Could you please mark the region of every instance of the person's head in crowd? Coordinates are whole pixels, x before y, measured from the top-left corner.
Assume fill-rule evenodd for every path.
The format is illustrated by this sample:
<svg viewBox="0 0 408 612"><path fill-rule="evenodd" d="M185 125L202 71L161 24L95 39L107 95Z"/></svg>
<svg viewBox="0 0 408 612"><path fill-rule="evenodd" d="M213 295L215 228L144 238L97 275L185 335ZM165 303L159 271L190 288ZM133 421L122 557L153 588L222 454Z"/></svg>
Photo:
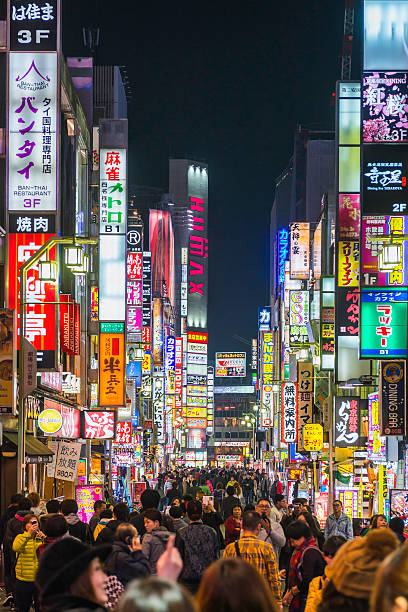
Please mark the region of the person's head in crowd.
<svg viewBox="0 0 408 612"><path fill-rule="evenodd" d="M29 511L31 508L32 507L30 498L24 497L20 500L18 507L18 510L21 511Z"/></svg>
<svg viewBox="0 0 408 612"><path fill-rule="evenodd" d="M13 506L18 506L20 501L25 497L21 494L17 493L10 496L10 505Z"/></svg>
<svg viewBox="0 0 408 612"><path fill-rule="evenodd" d="M180 506L181 502L181 499L178 497L174 497L171 503L171 505L173 505Z"/></svg>
<svg viewBox="0 0 408 612"><path fill-rule="evenodd" d="M28 532L36 530L39 530L39 525L37 517L34 514L30 513L25 515L22 521L22 525L23 531L28 531Z"/></svg>
<svg viewBox="0 0 408 612"><path fill-rule="evenodd" d="M255 511L255 505L253 503L250 503L246 504L243 511L244 513L250 511Z"/></svg>
<svg viewBox="0 0 408 612"><path fill-rule="evenodd" d="M269 518L271 510L271 505L269 499L265 497L262 497L257 501L256 510L261 516L265 516Z"/></svg>
<svg viewBox="0 0 408 612"><path fill-rule="evenodd" d="M235 489L233 485L228 485L230 486L227 486L226 492L228 496L233 496L235 493Z"/></svg>
<svg viewBox="0 0 408 612"><path fill-rule="evenodd" d="M175 582L172 582L155 577L153 578L138 579L131 582L115 608L115 612L197 612L196 606L190 594Z"/></svg>
<svg viewBox="0 0 408 612"><path fill-rule="evenodd" d="M122 522L128 522L129 520L130 513L128 505L124 502L119 502L114 506L113 511L113 515L116 520Z"/></svg>
<svg viewBox="0 0 408 612"><path fill-rule="evenodd" d="M192 482L192 487L195 488L198 486L198 481L194 479Z"/></svg>
<svg viewBox="0 0 408 612"><path fill-rule="evenodd" d="M128 546L130 550L133 550L132 546L138 536L137 530L134 526L129 523L121 523L116 529L114 536L114 540L118 542L122 542Z"/></svg>
<svg viewBox="0 0 408 612"><path fill-rule="evenodd" d="M302 521L308 525L310 529L313 536L317 538L318 532L318 530L314 521L312 514L308 511L302 510L298 516L298 520Z"/></svg>
<svg viewBox="0 0 408 612"><path fill-rule="evenodd" d="M103 546L90 548L75 538L68 537L60 539L48 546L40 557L38 570L35 581L40 595L42 612L51 612L58 610L78 609L78 597L82 600L80 608L85 610L96 609L107 602L106 588L108 579L102 568L101 562L105 560L111 550L111 546ZM75 600L76 605L69 604ZM91 602L90 606L85 602Z"/></svg>
<svg viewBox="0 0 408 612"><path fill-rule="evenodd" d="M346 543L347 541L345 537L338 535L333 535L325 540L322 550L324 558L327 564L330 565L334 559L335 555L342 545Z"/></svg>
<svg viewBox="0 0 408 612"><path fill-rule="evenodd" d="M220 481L219 480L216 484L216 485L215 489L218 490L222 490L224 487L223 483Z"/></svg>
<svg viewBox="0 0 408 612"><path fill-rule="evenodd" d="M187 494L182 497L181 505L184 516L185 515L187 511L187 504L189 501L193 501L193 496Z"/></svg>
<svg viewBox="0 0 408 612"><path fill-rule="evenodd" d="M312 533L310 528L308 524L301 520L296 520L289 524L286 531L287 537L293 547L298 548L308 539L312 537Z"/></svg>
<svg viewBox="0 0 408 612"><path fill-rule="evenodd" d="M404 535L405 524L403 519L400 517L391 517L389 524L390 529L394 532L401 543L405 543L406 539Z"/></svg>
<svg viewBox="0 0 408 612"><path fill-rule="evenodd" d="M254 511L248 511L243 514L242 523L242 527L243 531L246 531L258 535L260 531L261 527L261 517L258 512Z"/></svg>
<svg viewBox="0 0 408 612"><path fill-rule="evenodd" d="M195 522L201 520L203 511L202 508L202 503L198 500L193 500L189 502L188 501L186 511L187 509L187 515L191 522Z"/></svg>
<svg viewBox="0 0 408 612"><path fill-rule="evenodd" d="M278 510L280 510L287 507L287 503L285 498L283 494L276 494L273 499L274 503L274 504Z"/></svg>
<svg viewBox="0 0 408 612"><path fill-rule="evenodd" d="M204 492L200 489L201 490L197 490L196 494L196 498L195 499L202 503L204 495Z"/></svg>
<svg viewBox="0 0 408 612"><path fill-rule="evenodd" d="M54 514L59 512L60 510L60 501L56 499L52 499L46 502L46 509L48 514Z"/></svg>
<svg viewBox="0 0 408 612"><path fill-rule="evenodd" d="M140 501L143 509L144 510L151 508L157 509L159 505L160 501L160 493L153 489L145 489L142 493L140 497Z"/></svg>
<svg viewBox="0 0 408 612"><path fill-rule="evenodd" d="M383 514L375 514L372 518L370 526L371 529L378 529L387 528L388 526L388 522L386 516Z"/></svg>
<svg viewBox="0 0 408 612"><path fill-rule="evenodd" d="M78 510L78 506L77 502L73 499L67 498L62 501L60 506L60 510L61 512L64 516L68 516L70 514L77 514Z"/></svg>
<svg viewBox="0 0 408 612"><path fill-rule="evenodd" d="M182 518L183 514L183 513L182 509L180 505L173 505L173 503L170 507L169 511L169 515L173 518L178 519L178 518Z"/></svg>
<svg viewBox="0 0 408 612"><path fill-rule="evenodd" d="M162 516L160 512L156 509L151 508L143 511L144 522L146 532L150 533L154 529L156 529L161 526L162 522Z"/></svg>
<svg viewBox="0 0 408 612"><path fill-rule="evenodd" d="M106 508L106 504L105 501L101 500L96 500L94 503L93 507L94 509L94 513L99 516L104 508Z"/></svg>
<svg viewBox="0 0 408 612"><path fill-rule="evenodd" d="M232 515L235 520L240 521L242 517L242 507L239 505L237 505L233 507L232 511Z"/></svg>
<svg viewBox="0 0 408 612"><path fill-rule="evenodd" d="M301 498L295 498L292 503L293 507L293 514L297 517L303 509L303 501L305 501Z"/></svg>
<svg viewBox="0 0 408 612"><path fill-rule="evenodd" d="M336 518L340 517L341 514L343 510L342 502L340 500L336 499L333 502L332 506L333 508L333 512Z"/></svg>
<svg viewBox="0 0 408 612"><path fill-rule="evenodd" d="M43 523L42 530L48 538L58 538L64 536L68 531L68 524L65 518L62 514L55 513L46 515Z"/></svg>
<svg viewBox="0 0 408 612"><path fill-rule="evenodd" d="M319 612L369 612L369 600L375 583L377 570L384 559L397 548L398 542L394 533L388 529L376 529L371 531L364 537L358 537L348 541L338 550L331 564L326 567L326 574L328 581L323 590L321 603L318 608Z"/></svg>
<svg viewBox="0 0 408 612"><path fill-rule="evenodd" d="M377 574L373 591L371 597L370 608L370 612L408 612L408 545L401 547L392 554L388 556L380 566Z"/></svg>
<svg viewBox="0 0 408 612"><path fill-rule="evenodd" d="M106 508L102 510L100 515L99 518L100 520L105 519L113 519L113 512L110 508Z"/></svg>
<svg viewBox="0 0 408 612"><path fill-rule="evenodd" d="M218 559L204 573L196 598L200 612L277 612L278 608L269 587L259 572L251 565L238 558Z"/></svg>
<svg viewBox="0 0 408 612"><path fill-rule="evenodd" d="M32 508L38 508L40 504L41 500L40 495L36 492L32 492L28 494L27 498L30 499Z"/></svg>

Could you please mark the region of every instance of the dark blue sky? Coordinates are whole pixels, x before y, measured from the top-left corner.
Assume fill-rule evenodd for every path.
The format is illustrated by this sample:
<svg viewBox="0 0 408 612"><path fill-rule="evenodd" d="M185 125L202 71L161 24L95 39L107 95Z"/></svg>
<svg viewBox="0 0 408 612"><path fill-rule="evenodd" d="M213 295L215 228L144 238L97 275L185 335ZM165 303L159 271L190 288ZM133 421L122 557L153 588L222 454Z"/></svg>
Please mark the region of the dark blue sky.
<svg viewBox="0 0 408 612"><path fill-rule="evenodd" d="M259 0L255 2L185 2L146 2L99 0L64 0L64 54L83 54L81 26L90 23L101 26L101 39L97 57L98 63L127 65L134 97L129 106L130 150L130 182L167 188L168 155L190 155L206 159L209 165L209 251L210 255L209 316L210 351L245 350L245 346L232 338L234 333L249 338L256 333L257 308L266 302L268 293L269 216L273 198L274 180L289 160L296 124L313 128L334 129L334 110L330 103L339 72L343 27L344 3L340 0L287 0L279 4L273 0Z"/></svg>

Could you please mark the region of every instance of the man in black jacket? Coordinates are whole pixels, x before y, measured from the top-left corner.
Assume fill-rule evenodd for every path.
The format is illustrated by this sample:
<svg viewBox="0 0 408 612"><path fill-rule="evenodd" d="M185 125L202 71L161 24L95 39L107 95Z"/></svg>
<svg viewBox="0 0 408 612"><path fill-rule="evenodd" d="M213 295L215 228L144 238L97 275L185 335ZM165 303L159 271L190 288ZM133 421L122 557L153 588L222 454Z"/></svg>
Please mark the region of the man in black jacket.
<svg viewBox="0 0 408 612"><path fill-rule="evenodd" d="M160 495L157 490L147 489L142 492L140 499L142 506L142 511L139 513L132 513L129 522L136 528L141 540L146 531L144 521L144 511L150 509L158 509L160 501ZM162 513L162 523L169 531L174 532L173 522L171 517Z"/></svg>
<svg viewBox="0 0 408 612"><path fill-rule="evenodd" d="M233 508L237 506L241 506L239 499L235 495L235 490L234 486L230 485L226 488L227 496L222 502L222 513L224 521L230 516L232 516L233 512Z"/></svg>
<svg viewBox="0 0 408 612"><path fill-rule="evenodd" d="M96 539L95 545L109 544L113 544L115 533L117 528L121 523L125 523L129 522L129 518L130 514L128 506L125 502L119 502L114 506L113 511L113 520L109 521L104 529L102 529Z"/></svg>
<svg viewBox="0 0 408 612"><path fill-rule="evenodd" d="M106 570L108 574L116 576L121 583L125 586L132 580L139 577L151 575L150 565L148 560L141 550L141 545L135 528L128 523L121 523L116 531L112 552L106 562Z"/></svg>
<svg viewBox="0 0 408 612"><path fill-rule="evenodd" d="M74 537L87 544L92 543L92 536L88 524L81 521L78 516L78 505L76 501L68 498L61 501L60 511L65 518L68 524L69 534Z"/></svg>

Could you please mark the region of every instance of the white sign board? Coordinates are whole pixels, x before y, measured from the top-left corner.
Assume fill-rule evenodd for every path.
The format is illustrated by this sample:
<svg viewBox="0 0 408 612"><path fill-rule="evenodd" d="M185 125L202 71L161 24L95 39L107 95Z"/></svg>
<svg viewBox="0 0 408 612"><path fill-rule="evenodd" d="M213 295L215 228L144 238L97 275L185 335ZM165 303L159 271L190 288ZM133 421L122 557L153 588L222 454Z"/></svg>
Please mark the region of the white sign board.
<svg viewBox="0 0 408 612"><path fill-rule="evenodd" d="M73 482L77 475L78 467L82 444L75 442L64 442L60 441L59 443L58 452L55 469L55 478Z"/></svg>

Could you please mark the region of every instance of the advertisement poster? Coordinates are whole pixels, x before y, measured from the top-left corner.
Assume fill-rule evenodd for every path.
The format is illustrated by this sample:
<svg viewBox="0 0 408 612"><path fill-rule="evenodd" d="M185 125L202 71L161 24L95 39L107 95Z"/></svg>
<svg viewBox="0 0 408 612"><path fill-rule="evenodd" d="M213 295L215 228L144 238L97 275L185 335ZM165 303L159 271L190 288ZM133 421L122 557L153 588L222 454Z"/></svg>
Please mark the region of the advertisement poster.
<svg viewBox="0 0 408 612"><path fill-rule="evenodd" d="M351 520L358 516L358 503L359 491L358 487L346 488L336 488L336 498L342 501L343 511Z"/></svg>
<svg viewBox="0 0 408 612"><path fill-rule="evenodd" d="M378 257L383 245L389 244L389 240L384 239L384 241L370 240L370 237L380 238L382 234L388 235L392 234L394 243L398 243L398 234L408 234L408 218L405 216L377 216L375 217L364 217L362 220L362 248L361 259L362 281L363 286L406 286L408 282L408 246L406 241L400 240L400 245L401 259L400 263L395 265L394 269L387 272L378 270L379 261Z"/></svg>
<svg viewBox="0 0 408 612"><path fill-rule="evenodd" d="M216 366L215 377L246 377L246 352L242 353L216 353L215 364Z"/></svg>
<svg viewBox="0 0 408 612"><path fill-rule="evenodd" d="M141 500L140 502L141 495L146 488L146 482L133 482L132 485L132 496L133 502L136 506L140 506L141 504Z"/></svg>
<svg viewBox="0 0 408 612"><path fill-rule="evenodd" d="M123 331L124 327L123 323L101 323L100 336L99 383L99 401L101 406L123 406L125 403L125 356L124 335Z"/></svg>
<svg viewBox="0 0 408 612"><path fill-rule="evenodd" d="M307 343L309 339L307 328L307 324L309 323L309 291L289 291L289 322L290 344L299 344Z"/></svg>
<svg viewBox="0 0 408 612"><path fill-rule="evenodd" d="M361 290L361 358L370 358L375 359L388 358L407 358L407 311L408 293L406 289L386 289L382 290Z"/></svg>
<svg viewBox="0 0 408 612"><path fill-rule="evenodd" d="M368 459L378 461L386 461L386 438L381 436L379 408L379 394L377 392L368 395Z"/></svg>
<svg viewBox="0 0 408 612"><path fill-rule="evenodd" d="M98 485L84 485L75 487L75 498L78 505L78 515L81 521L88 523L94 512L94 503L99 500L103 500L103 487Z"/></svg>
<svg viewBox="0 0 408 612"><path fill-rule="evenodd" d="M404 522L407 527L408 523L408 489L391 489L390 492L390 501L389 505L390 509L390 518L395 516L403 518Z"/></svg>
<svg viewBox="0 0 408 612"><path fill-rule="evenodd" d="M379 373L379 413L381 432L382 436L388 436L405 435L406 426L405 407L406 381L406 361L381 361Z"/></svg>
<svg viewBox="0 0 408 612"><path fill-rule="evenodd" d="M339 240L359 240L360 236L360 194L339 194Z"/></svg>
<svg viewBox="0 0 408 612"><path fill-rule="evenodd" d="M292 223L290 226L290 277L293 279L308 279L310 272L310 223Z"/></svg>
<svg viewBox="0 0 408 612"><path fill-rule="evenodd" d="M335 397L334 415L333 424L334 429L333 432L334 446L341 448L345 448L359 446L360 438L360 414L359 397L347 396L349 397Z"/></svg>
<svg viewBox="0 0 408 612"><path fill-rule="evenodd" d="M15 353L15 314L13 310L5 309L0 309L0 327L1 331L0 338L0 413L12 414L14 409L14 401L15 403L13 378L15 371L15 363L14 359Z"/></svg>
<svg viewBox="0 0 408 612"><path fill-rule="evenodd" d="M406 156L406 145L395 144L391 147L385 147L380 144L374 144L363 147L362 176L362 215L376 215L407 214L408 208L408 187L406 179L408 170L408 160Z"/></svg>
<svg viewBox="0 0 408 612"><path fill-rule="evenodd" d="M282 387L282 442L289 443L296 442L298 435L298 388L297 383L289 382L283 382Z"/></svg>
<svg viewBox="0 0 408 612"><path fill-rule="evenodd" d="M362 117L363 123L363 142L408 142L408 119L407 115L408 107L408 93L407 72L364 72L363 83Z"/></svg>
<svg viewBox="0 0 408 612"><path fill-rule="evenodd" d="M325 529L324 528L328 515L328 492L317 492L314 496L314 507L315 515L319 522L321 529Z"/></svg>
<svg viewBox="0 0 408 612"><path fill-rule="evenodd" d="M340 241L338 248L338 287L357 287L359 282L359 242L355 241Z"/></svg>
<svg viewBox="0 0 408 612"><path fill-rule="evenodd" d="M82 412L83 418L84 419L83 436L86 439L112 439L115 435L115 411L91 411L87 410Z"/></svg>
<svg viewBox="0 0 408 612"><path fill-rule="evenodd" d="M55 474L55 478L73 482L77 475L77 473L82 443L60 441L58 448L58 453L56 461Z"/></svg>

